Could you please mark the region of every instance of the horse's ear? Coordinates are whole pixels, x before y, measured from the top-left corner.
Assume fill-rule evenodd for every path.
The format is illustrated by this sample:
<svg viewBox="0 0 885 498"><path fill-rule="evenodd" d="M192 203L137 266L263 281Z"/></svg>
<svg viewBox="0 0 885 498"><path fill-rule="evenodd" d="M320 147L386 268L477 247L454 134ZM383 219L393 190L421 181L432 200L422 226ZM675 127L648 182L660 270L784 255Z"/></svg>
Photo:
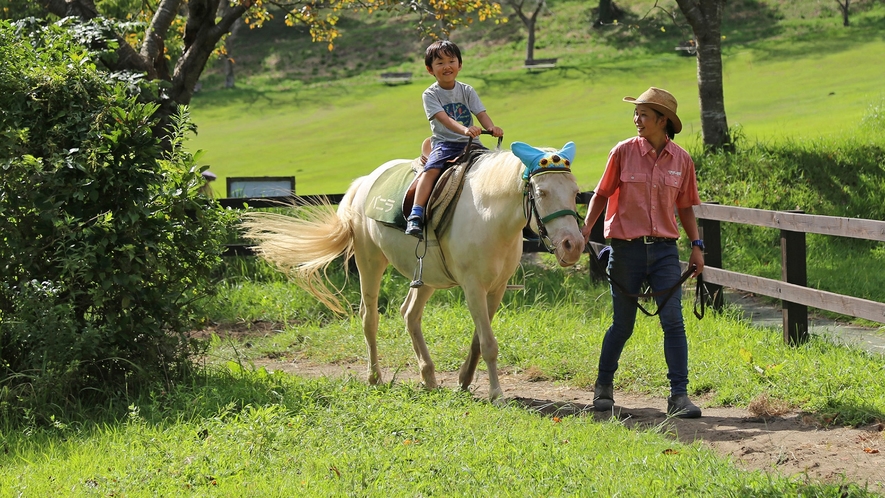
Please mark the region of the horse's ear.
<svg viewBox="0 0 885 498"><path fill-rule="evenodd" d="M573 162L575 155L576 151L576 147L574 142L570 141L564 145L562 149L559 151L559 155L566 158L569 162Z"/></svg>
<svg viewBox="0 0 885 498"><path fill-rule="evenodd" d="M533 168L537 166L538 161L545 155L545 152L522 142L511 142L511 152L515 155L529 168Z"/></svg>

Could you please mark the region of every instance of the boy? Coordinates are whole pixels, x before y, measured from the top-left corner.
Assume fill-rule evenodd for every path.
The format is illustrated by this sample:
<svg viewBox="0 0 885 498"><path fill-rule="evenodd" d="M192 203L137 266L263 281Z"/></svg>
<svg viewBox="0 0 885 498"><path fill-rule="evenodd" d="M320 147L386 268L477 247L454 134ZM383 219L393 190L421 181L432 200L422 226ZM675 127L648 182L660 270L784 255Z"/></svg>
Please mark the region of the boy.
<svg viewBox="0 0 885 498"><path fill-rule="evenodd" d="M472 115L475 115L480 124L495 137L503 137L503 130L493 124L475 90L469 85L455 80L462 67L462 58L460 50L452 41L443 40L432 43L425 51L425 64L427 71L435 77L436 82L423 92L423 103L426 115L430 122L432 135L432 150L417 183L413 208L408 218L405 233L423 239L424 217L424 210L434 185L443 170L453 165L448 161L458 156L464 149L470 137L478 137L483 129L474 125Z"/></svg>

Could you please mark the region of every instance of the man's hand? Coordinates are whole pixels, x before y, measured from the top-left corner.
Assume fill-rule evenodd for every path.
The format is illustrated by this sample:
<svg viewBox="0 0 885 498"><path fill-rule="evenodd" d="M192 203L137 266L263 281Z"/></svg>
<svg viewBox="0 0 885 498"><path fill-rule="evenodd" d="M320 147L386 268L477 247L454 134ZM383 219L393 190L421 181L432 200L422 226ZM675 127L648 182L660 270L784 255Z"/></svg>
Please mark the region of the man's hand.
<svg viewBox="0 0 885 498"><path fill-rule="evenodd" d="M704 256L703 252L700 247L694 246L693 245L691 255L689 261L689 266L694 265L695 270L691 276L695 278L704 271Z"/></svg>

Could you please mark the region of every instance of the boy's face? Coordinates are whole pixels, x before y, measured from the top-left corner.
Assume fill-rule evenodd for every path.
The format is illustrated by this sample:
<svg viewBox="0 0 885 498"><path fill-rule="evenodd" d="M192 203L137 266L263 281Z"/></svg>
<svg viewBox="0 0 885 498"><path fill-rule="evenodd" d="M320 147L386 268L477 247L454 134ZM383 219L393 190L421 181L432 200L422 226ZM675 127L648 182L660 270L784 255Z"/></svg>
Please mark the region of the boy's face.
<svg viewBox="0 0 885 498"><path fill-rule="evenodd" d="M427 71L434 76L440 85L444 88L449 89L453 87L456 77L461 69L461 65L456 56L443 53L441 58L437 57L433 59L432 66L426 66Z"/></svg>

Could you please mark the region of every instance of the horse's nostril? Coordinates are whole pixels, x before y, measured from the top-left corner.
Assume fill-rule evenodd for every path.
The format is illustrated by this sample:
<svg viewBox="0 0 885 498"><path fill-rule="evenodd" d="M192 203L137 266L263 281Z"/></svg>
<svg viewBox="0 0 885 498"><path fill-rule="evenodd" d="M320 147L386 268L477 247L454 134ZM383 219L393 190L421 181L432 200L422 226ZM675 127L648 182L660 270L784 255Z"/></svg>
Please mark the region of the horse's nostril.
<svg viewBox="0 0 885 498"><path fill-rule="evenodd" d="M567 251L571 251L572 249L572 242L569 240L565 240L564 243L564 247Z"/></svg>

